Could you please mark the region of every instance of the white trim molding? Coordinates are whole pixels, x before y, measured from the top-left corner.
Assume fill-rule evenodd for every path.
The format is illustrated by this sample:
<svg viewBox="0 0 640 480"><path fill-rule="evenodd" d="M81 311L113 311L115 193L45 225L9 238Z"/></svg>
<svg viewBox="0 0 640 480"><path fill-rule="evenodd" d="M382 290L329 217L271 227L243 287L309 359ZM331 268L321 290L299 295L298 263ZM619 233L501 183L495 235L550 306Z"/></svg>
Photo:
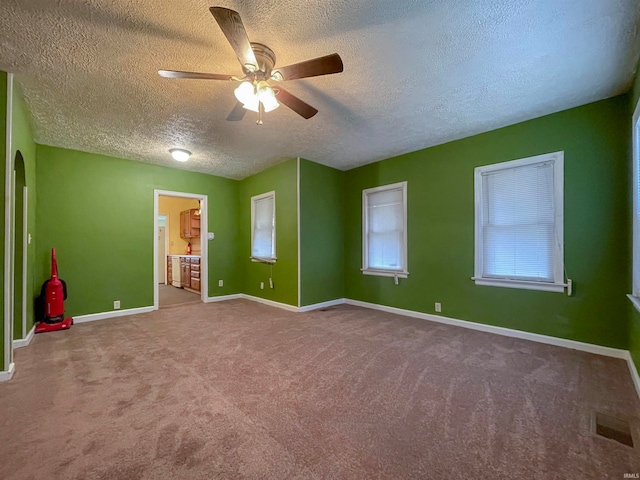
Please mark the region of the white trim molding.
<svg viewBox="0 0 640 480"><path fill-rule="evenodd" d="M34 325L25 338L16 340L13 341L13 347L14 349L28 346L30 344L34 337L35 331L35 325Z"/></svg>
<svg viewBox="0 0 640 480"><path fill-rule="evenodd" d="M628 351L620 349L560 338L551 336L484 324L414 311L365 302L357 300L347 299L346 304L353 305L378 310L386 312L460 327L509 337L516 338L593 353L616 358L627 359Z"/></svg>
<svg viewBox="0 0 640 480"><path fill-rule="evenodd" d="M298 307L291 305L263 298L245 294L239 294L240 296L239 298L250 300L270 306L280 308L289 311L294 312L298 312Z"/></svg>
<svg viewBox="0 0 640 480"><path fill-rule="evenodd" d="M362 190L362 265L361 272L366 275L371 275L392 277L399 278L407 278L408 274L408 249L407 220L408 216L407 211L407 195L408 181L399 182L370 188ZM403 217L402 222L402 265L400 269L392 269L376 268L369 265L369 195L383 192L400 190L402 194L402 213Z"/></svg>
<svg viewBox="0 0 640 480"><path fill-rule="evenodd" d="M6 380L12 377L13 353L12 342L14 317L12 287L14 282L12 266L13 260L11 247L13 234L12 222L13 178L12 135L13 87L13 73L7 73L6 88L6 100L5 125L6 129L5 162L4 209L4 223L5 227L4 236L4 286L3 290L4 306L4 323L3 327L4 335L3 343L4 347L4 357L0 368L8 368L2 372L9 376Z"/></svg>
<svg viewBox="0 0 640 480"><path fill-rule="evenodd" d="M153 306L148 306L146 307L142 307L120 310L75 316L73 318L74 323L76 324L89 322L103 320L118 317L133 315L152 312L157 309Z"/></svg>
<svg viewBox="0 0 640 480"><path fill-rule="evenodd" d="M628 350L627 353L627 361L633 382L637 392L640 398L640 376L632 356Z"/></svg>
<svg viewBox="0 0 640 480"><path fill-rule="evenodd" d="M563 205L564 185L564 150L551 153L476 167L474 171L474 274L472 278L477 285L557 292L563 292L567 285L564 281L564 209ZM490 275L485 272L485 248L483 244L485 237L485 211L484 186L487 179L499 172L520 170L524 167L534 168L542 165L551 167L553 193L552 197L553 223L553 264L548 278L535 278L519 276L514 272L508 274L496 273ZM510 228L515 224L509 224Z"/></svg>
<svg viewBox="0 0 640 480"><path fill-rule="evenodd" d="M230 300L240 299L242 298L242 294L232 294L228 295L224 295L211 297L207 297L205 303L212 303Z"/></svg>
<svg viewBox="0 0 640 480"><path fill-rule="evenodd" d="M344 304L347 301L343 298L339 298L341 299L336 299L319 303L303 306L298 308L298 312L302 313L328 307Z"/></svg>
<svg viewBox="0 0 640 480"><path fill-rule="evenodd" d="M15 372L15 362L14 364L13 362L9 364L9 368L5 371L0 371L0 382L3 382L11 380Z"/></svg>
<svg viewBox="0 0 640 480"><path fill-rule="evenodd" d="M204 194L181 192L157 189L154 189L153 204L154 211L153 228L153 259L154 305L155 309L159 309L159 294L158 271L157 259L158 243L157 233L158 229L159 201L159 197L163 196L195 199L200 201L201 211L201 242L200 265L200 297L202 302L206 302L208 295L208 254L209 242L208 235L209 231L208 222L208 196Z"/></svg>

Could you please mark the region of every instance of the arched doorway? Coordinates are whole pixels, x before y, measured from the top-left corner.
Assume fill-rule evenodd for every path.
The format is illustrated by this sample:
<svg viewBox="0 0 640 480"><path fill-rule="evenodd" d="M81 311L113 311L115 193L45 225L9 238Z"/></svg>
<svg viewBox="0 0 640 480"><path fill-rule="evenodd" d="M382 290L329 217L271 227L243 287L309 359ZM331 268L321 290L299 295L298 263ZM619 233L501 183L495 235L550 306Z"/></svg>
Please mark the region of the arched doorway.
<svg viewBox="0 0 640 480"><path fill-rule="evenodd" d="M14 165L14 213L13 217L14 225L14 239L12 247L13 253L13 314L14 319L13 326L13 339L24 339L27 334L26 330L27 320L27 284L26 280L27 270L27 249L25 239L27 212L27 191L24 160L21 152L17 150Z"/></svg>

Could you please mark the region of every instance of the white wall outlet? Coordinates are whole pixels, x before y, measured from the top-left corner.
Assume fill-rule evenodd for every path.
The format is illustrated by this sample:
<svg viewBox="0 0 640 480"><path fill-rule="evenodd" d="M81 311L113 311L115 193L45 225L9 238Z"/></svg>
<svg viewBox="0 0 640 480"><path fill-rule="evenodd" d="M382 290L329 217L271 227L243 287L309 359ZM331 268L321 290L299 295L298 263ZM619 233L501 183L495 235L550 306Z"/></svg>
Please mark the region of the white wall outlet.
<svg viewBox="0 0 640 480"><path fill-rule="evenodd" d="M274 287L272 278L269 278L269 285L272 290Z"/></svg>
<svg viewBox="0 0 640 480"><path fill-rule="evenodd" d="M260 289L264 289L264 282L260 282Z"/></svg>
<svg viewBox="0 0 640 480"><path fill-rule="evenodd" d="M113 306L113 307L115 310L120 309L120 302L121 301L118 300L114 301Z"/></svg>
<svg viewBox="0 0 640 480"><path fill-rule="evenodd" d="M209 240L213 240L215 237L214 232L208 232L207 235L207 239Z"/></svg>
<svg viewBox="0 0 640 480"><path fill-rule="evenodd" d="M435 304L435 311L437 312L441 312L441 303L437 302Z"/></svg>
<svg viewBox="0 0 640 480"><path fill-rule="evenodd" d="M223 280L219 280L218 285L219 287L223 287Z"/></svg>

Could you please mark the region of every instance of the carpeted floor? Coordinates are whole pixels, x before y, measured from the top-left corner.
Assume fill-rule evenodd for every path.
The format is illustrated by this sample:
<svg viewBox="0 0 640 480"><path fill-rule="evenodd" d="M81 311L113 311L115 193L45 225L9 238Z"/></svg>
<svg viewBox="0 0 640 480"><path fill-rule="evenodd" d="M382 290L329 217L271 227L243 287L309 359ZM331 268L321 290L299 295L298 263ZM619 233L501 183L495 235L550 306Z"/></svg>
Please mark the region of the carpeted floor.
<svg viewBox="0 0 640 480"><path fill-rule="evenodd" d="M216 478L323 479L395 478L400 479L623 479L624 473L640 473L640 451L590 434L590 416L594 410L629 419L636 435L640 424L640 406L625 361L348 306L301 314L292 313L243 300L208 304L192 304L140 315L76 325L69 331L37 335L30 346L15 351L17 370L13 380L0 385L0 479L212 479Z"/></svg>
<svg viewBox="0 0 640 480"><path fill-rule="evenodd" d="M161 307L178 305L188 303L200 302L201 298L198 294L176 287L169 285L159 284L159 306Z"/></svg>

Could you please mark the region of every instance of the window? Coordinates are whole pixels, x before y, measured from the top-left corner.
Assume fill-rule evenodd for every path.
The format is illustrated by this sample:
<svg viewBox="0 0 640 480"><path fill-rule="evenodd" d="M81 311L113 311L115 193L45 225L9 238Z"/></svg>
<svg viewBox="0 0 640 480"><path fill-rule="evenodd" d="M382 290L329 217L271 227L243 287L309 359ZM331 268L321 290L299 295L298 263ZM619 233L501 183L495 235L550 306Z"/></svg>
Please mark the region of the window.
<svg viewBox="0 0 640 480"><path fill-rule="evenodd" d="M264 194L252 197L251 200L252 207L251 212L251 223L252 227L251 244L251 259L257 261L264 261L272 263L276 261L275 244L275 190Z"/></svg>
<svg viewBox="0 0 640 480"><path fill-rule="evenodd" d="M564 288L563 237L563 151L544 155L475 168L475 284L562 292Z"/></svg>
<svg viewBox="0 0 640 480"><path fill-rule="evenodd" d="M632 120L633 158L633 252L632 297L630 297L637 309L640 310L640 100L636 107Z"/></svg>
<svg viewBox="0 0 640 480"><path fill-rule="evenodd" d="M407 181L394 184L363 190L363 274L389 276L407 278L407 240L406 223L407 215Z"/></svg>

